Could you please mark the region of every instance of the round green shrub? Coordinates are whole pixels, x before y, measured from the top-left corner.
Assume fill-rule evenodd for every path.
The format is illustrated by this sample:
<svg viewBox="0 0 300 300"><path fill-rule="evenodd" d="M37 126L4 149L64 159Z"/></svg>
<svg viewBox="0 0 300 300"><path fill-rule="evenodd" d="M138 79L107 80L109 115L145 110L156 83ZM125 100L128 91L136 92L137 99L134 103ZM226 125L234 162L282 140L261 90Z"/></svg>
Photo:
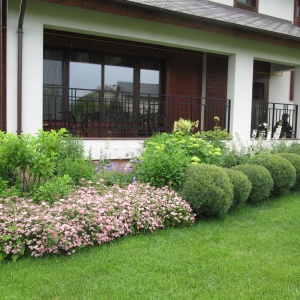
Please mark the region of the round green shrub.
<svg viewBox="0 0 300 300"><path fill-rule="evenodd" d="M254 203L258 203L266 199L270 196L274 183L271 175L269 171L264 167L259 165L249 164L241 164L243 165L238 165L231 168L233 170L237 170L243 172L248 178L252 186L252 188L247 202Z"/></svg>
<svg viewBox="0 0 300 300"><path fill-rule="evenodd" d="M296 189L300 189L300 155L298 155L295 153L278 153L275 155L277 155L285 159L286 159L291 162L291 163L294 167L296 171L296 184L291 188Z"/></svg>
<svg viewBox="0 0 300 300"><path fill-rule="evenodd" d="M296 171L293 165L287 160L277 155L271 154L257 154L250 159L247 163L259 165L266 167L270 173L274 181L274 185L272 193L276 195L283 194L287 192L295 185L296 181Z"/></svg>
<svg viewBox="0 0 300 300"><path fill-rule="evenodd" d="M246 175L242 172L238 170L236 170L224 168L225 171L229 177L231 182L233 186L233 190L234 194L233 198L233 202L232 206L240 205L244 204L247 200L251 192L252 186L250 181Z"/></svg>
<svg viewBox="0 0 300 300"><path fill-rule="evenodd" d="M289 153L293 153L299 155L300 155L300 144L292 144L291 146L287 148L285 152Z"/></svg>
<svg viewBox="0 0 300 300"><path fill-rule="evenodd" d="M233 187L227 174L222 168L214 165L202 164L195 165L190 165L187 169L180 194L191 206L194 212L199 216L199 215L216 217L224 215L228 210L232 204L233 200Z"/></svg>

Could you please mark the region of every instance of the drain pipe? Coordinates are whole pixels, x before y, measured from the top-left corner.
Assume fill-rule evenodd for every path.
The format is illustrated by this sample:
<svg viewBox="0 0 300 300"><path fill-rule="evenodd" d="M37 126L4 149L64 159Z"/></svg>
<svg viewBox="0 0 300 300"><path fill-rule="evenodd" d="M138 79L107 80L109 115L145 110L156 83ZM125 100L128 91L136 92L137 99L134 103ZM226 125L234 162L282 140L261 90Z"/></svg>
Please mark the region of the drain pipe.
<svg viewBox="0 0 300 300"><path fill-rule="evenodd" d="M3 12L3 0L0 0L0 25L1 29L0 36L0 75L0 129L2 132L3 124L3 63L2 65L3 58L2 60L3 54L3 20L2 16Z"/></svg>
<svg viewBox="0 0 300 300"><path fill-rule="evenodd" d="M17 77L18 75L17 82L17 134L20 135L22 131L22 77L23 79L22 72L22 67L23 63L22 59L23 55L23 25L25 12L26 4L26 0L21 0L20 8L20 12L18 26L18 32L17 30L18 36L18 72Z"/></svg>

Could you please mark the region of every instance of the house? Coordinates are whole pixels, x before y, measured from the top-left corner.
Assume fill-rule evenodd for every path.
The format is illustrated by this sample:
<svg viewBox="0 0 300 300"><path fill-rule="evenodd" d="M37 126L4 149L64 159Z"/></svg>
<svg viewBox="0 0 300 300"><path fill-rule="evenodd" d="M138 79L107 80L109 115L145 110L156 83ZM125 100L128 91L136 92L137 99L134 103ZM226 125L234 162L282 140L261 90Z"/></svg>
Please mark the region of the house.
<svg viewBox="0 0 300 300"><path fill-rule="evenodd" d="M214 115L221 117L221 126L233 134L237 131L243 139L250 139L252 130L264 121L271 126L278 121L283 113L289 113L289 120L293 127L293 138L299 138L298 106L300 101L300 0L183 0L110 0L1 0L1 34L0 43L1 65L0 122L1 130L17 133L35 133L40 127L46 130L66 127L72 132L84 137L86 148L92 147L92 156L96 159L110 136L111 158L121 158L128 152L133 152L144 138L157 131L171 131L174 121L181 117L200 121L199 130L212 130Z"/></svg>

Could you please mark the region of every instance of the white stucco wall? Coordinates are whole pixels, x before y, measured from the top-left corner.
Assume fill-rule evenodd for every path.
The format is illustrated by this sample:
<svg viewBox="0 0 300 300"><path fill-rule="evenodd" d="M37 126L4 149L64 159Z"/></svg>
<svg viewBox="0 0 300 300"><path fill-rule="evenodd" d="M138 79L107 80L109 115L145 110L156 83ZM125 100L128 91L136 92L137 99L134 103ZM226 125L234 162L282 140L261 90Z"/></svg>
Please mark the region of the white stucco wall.
<svg viewBox="0 0 300 300"><path fill-rule="evenodd" d="M287 20L292 22L294 18L294 0L259 0L259 13L278 18ZM234 0L210 0L210 2L214 2L226 5L233 6L234 6Z"/></svg>
<svg viewBox="0 0 300 300"><path fill-rule="evenodd" d="M281 103L286 103L288 104L292 102L289 100L290 94L290 89L288 88L290 85L291 72L289 71L285 71L287 72L279 72L275 74L277 75L271 75L270 79L269 100L270 102Z"/></svg>
<svg viewBox="0 0 300 300"><path fill-rule="evenodd" d="M293 22L294 16L294 0L259 0L259 13L271 16L278 18L285 19L285 20Z"/></svg>
<svg viewBox="0 0 300 300"><path fill-rule="evenodd" d="M234 2L234 0L211 0L211 2L214 2L226 5L233 6Z"/></svg>
<svg viewBox="0 0 300 300"><path fill-rule="evenodd" d="M258 42L207 32L148 21L87 10L57 5L35 0L28 0L24 26L23 105L23 132L35 133L38 128L42 128L42 113L43 58L43 28L50 28L96 35L168 46L185 48L203 52L224 54L230 56L228 94L232 100L231 125L231 132L239 131L242 138L249 139L251 108L252 71L254 59L300 67L299 50ZM9 1L7 61L8 117L8 131L16 132L16 106L17 96L16 92L17 60L17 30L19 6L15 1ZM116 141L113 148L112 154L119 157L121 153L126 153L139 142L135 141L131 145L127 139L126 142ZM101 140L86 140L87 147L93 146L95 159L99 158L98 149L103 148L105 142Z"/></svg>

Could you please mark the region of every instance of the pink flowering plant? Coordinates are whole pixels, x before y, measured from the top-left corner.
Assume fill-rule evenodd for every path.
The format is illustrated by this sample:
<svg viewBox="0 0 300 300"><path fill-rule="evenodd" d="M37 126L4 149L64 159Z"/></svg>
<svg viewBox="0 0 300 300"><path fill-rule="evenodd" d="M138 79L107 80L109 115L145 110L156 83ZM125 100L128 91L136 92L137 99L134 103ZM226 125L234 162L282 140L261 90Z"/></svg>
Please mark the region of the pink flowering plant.
<svg viewBox="0 0 300 300"><path fill-rule="evenodd" d="M41 257L48 254L66 254L71 255L79 249L84 247L98 245L109 242L117 238L142 232L152 232L157 229L173 226L185 226L190 225L196 220L190 206L174 191L170 190L166 187L156 189L148 184L132 184L122 188L115 185L109 188L103 185L102 179L96 185L79 187L73 191L64 199L59 199L53 203L44 202L37 204L31 199L16 197L0 198L0 262L9 257L15 262L22 255L29 254L34 257Z"/></svg>

